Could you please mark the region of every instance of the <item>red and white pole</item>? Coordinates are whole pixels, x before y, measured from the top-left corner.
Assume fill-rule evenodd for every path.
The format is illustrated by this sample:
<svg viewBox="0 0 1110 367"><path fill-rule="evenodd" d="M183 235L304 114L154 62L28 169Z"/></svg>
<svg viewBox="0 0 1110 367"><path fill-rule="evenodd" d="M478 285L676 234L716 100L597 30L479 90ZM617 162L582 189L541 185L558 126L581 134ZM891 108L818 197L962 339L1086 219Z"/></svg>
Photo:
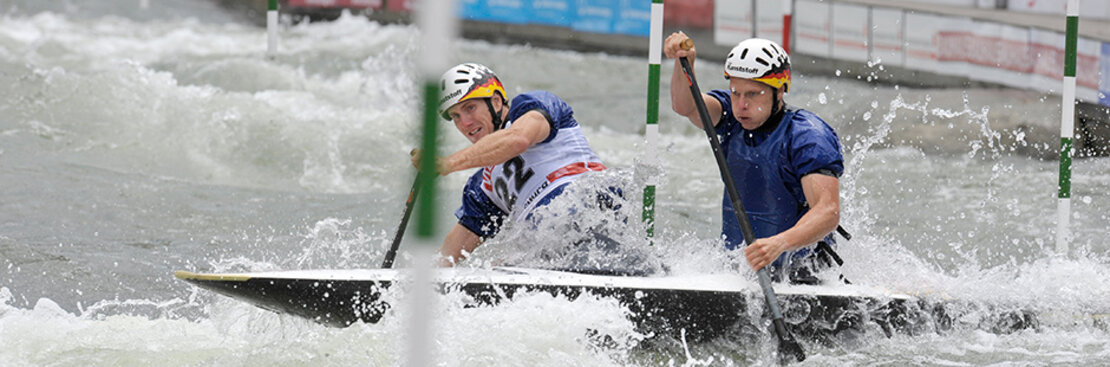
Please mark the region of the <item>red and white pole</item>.
<svg viewBox="0 0 1110 367"><path fill-rule="evenodd" d="M791 52L790 44L793 7L793 0L782 0L783 16L783 28L782 46L787 53Z"/></svg>

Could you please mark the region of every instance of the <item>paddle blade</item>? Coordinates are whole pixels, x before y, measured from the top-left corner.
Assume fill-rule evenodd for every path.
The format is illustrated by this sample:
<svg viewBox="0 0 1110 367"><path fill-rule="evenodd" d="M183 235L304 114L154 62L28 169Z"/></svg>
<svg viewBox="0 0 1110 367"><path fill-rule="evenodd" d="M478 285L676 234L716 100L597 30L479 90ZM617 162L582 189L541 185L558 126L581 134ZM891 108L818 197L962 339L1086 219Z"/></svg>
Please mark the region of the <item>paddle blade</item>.
<svg viewBox="0 0 1110 367"><path fill-rule="evenodd" d="M780 336L779 345L779 351L778 351L781 363L786 364L794 362L801 362L805 360L806 356L804 351L799 343L790 335Z"/></svg>
<svg viewBox="0 0 1110 367"><path fill-rule="evenodd" d="M772 320L775 327L775 333L779 338L779 362L786 364L793 362L800 362L806 360L806 352L802 350L802 346L786 329L786 323L779 319Z"/></svg>

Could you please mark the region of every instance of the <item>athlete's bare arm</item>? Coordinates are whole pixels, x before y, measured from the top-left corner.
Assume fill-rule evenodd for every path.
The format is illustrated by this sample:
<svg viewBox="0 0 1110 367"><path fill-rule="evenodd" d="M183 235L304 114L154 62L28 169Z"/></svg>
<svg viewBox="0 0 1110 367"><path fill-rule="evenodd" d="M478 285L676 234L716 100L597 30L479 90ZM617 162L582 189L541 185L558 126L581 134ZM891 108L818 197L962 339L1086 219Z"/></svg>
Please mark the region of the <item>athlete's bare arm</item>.
<svg viewBox="0 0 1110 367"><path fill-rule="evenodd" d="M664 42L663 52L667 57L675 59L670 88L672 110L678 114L687 117L697 128L702 129L701 118L695 104L690 88L690 83L683 72L679 59L684 57L688 60L692 71L696 57L696 47L686 50L681 49L681 43L688 38L682 31L671 34ZM718 124L722 111L722 106L716 99L702 92L701 96L714 126Z"/></svg>
<svg viewBox="0 0 1110 367"><path fill-rule="evenodd" d="M462 170L499 164L503 163L523 153L529 148L547 138L551 131L551 127L545 116L537 111L529 111L514 121L508 128L497 131L481 139L470 146L442 159L439 163L439 173L443 175Z"/></svg>
<svg viewBox="0 0 1110 367"><path fill-rule="evenodd" d="M461 224L456 223L446 236L439 252L440 258L437 264L441 267L451 267L465 259L467 255L475 250L482 242L480 237Z"/></svg>

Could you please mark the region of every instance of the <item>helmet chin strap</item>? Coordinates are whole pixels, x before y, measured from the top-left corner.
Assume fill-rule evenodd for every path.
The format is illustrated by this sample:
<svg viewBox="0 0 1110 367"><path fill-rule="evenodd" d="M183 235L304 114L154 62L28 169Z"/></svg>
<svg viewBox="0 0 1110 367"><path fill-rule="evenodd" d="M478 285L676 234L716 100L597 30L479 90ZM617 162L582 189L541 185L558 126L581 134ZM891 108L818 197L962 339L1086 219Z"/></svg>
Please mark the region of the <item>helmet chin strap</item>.
<svg viewBox="0 0 1110 367"><path fill-rule="evenodd" d="M773 115L779 112L780 109L785 109L785 102L780 98L779 93L780 88L772 88L773 92L771 114Z"/></svg>
<svg viewBox="0 0 1110 367"><path fill-rule="evenodd" d="M773 91L771 115L773 115L779 111L780 107L779 94L777 90L773 88Z"/></svg>
<svg viewBox="0 0 1110 367"><path fill-rule="evenodd" d="M504 122L501 118L500 114L495 111L492 105L492 97L485 99L486 104L491 116L493 124L493 131L495 132L499 130L502 126ZM504 102L502 107L504 107Z"/></svg>

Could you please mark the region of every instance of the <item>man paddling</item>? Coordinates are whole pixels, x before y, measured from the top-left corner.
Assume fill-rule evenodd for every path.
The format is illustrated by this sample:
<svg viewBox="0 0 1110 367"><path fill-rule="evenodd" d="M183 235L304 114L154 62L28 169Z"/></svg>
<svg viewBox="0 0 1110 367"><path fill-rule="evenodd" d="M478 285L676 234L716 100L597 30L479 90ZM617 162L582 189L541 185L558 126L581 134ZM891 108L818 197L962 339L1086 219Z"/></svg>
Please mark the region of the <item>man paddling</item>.
<svg viewBox="0 0 1110 367"><path fill-rule="evenodd" d="M771 41L757 38L743 41L733 48L725 61L724 75L730 87L700 94L721 140L721 147L752 225L756 240L745 248L746 258L754 271L768 266L774 280L782 282L784 273L792 283L814 284L821 281L814 274L839 260L829 245L835 243L831 233L838 228L840 206L838 180L844 169L839 140L834 130L812 112L787 106L783 98L790 88L791 74L789 57L779 45ZM687 90L679 58L686 58L692 66L696 56L696 49L683 50L682 43L690 38L683 33L675 32L664 41L665 56L676 60L671 83L672 109L702 129L701 120L692 95ZM723 201L722 232L726 246L731 250L741 246L744 239L731 202L726 195Z"/></svg>
<svg viewBox="0 0 1110 367"><path fill-rule="evenodd" d="M606 169L600 159L590 147L568 104L556 95L546 91L533 91L520 94L509 101L502 83L492 70L480 64L464 63L451 68L441 76L438 112L473 144L450 155L437 159L437 171L441 175L468 169L479 168L470 178L463 190L462 206L456 211L457 223L448 233L440 250L440 266L452 266L463 260L485 240L497 233L506 219L519 222L531 219L532 212L562 193L567 185L581 177L583 173Z"/></svg>

